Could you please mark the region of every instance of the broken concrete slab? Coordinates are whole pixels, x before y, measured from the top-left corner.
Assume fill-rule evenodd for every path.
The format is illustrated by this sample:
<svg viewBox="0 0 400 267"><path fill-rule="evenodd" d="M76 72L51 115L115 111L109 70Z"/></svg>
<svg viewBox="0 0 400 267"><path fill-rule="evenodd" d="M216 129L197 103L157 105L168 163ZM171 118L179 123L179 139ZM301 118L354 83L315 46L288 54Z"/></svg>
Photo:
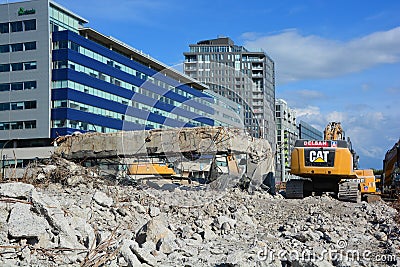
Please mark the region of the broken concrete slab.
<svg viewBox="0 0 400 267"><path fill-rule="evenodd" d="M223 229L221 228L225 225L229 225L230 228L228 229L232 229L235 228L236 224L236 220L233 219L223 215L216 218L215 223L215 224L218 229Z"/></svg>
<svg viewBox="0 0 400 267"><path fill-rule="evenodd" d="M157 216L148 221L138 232L136 235L136 241L140 244L142 244L149 240L156 244L158 243L160 239L164 238L165 239L172 239L172 240L176 239L176 237L173 232L169 229L168 229L166 225L165 218L162 216Z"/></svg>
<svg viewBox="0 0 400 267"><path fill-rule="evenodd" d="M61 155L62 153L68 158L80 157L79 153L84 151L86 156L101 157L107 157L121 155L144 155L162 153L170 154L175 153L179 154L182 153L196 151L200 153L206 152L229 151L247 151L249 143L254 140L242 129L236 129L220 127L197 127L193 128L159 129L144 131L135 131L111 133L107 134L95 133L90 133L73 136L63 137L63 142L59 142L59 146L54 153Z"/></svg>
<svg viewBox="0 0 400 267"><path fill-rule="evenodd" d="M121 250L121 254L127 263L129 267L141 267L142 265L142 264L137 257L133 252L130 247L130 246L134 246L134 242L135 241L131 240L124 239L122 243Z"/></svg>
<svg viewBox="0 0 400 267"><path fill-rule="evenodd" d="M33 191L30 198L34 209L38 214L41 214L54 229L57 233L59 238L59 246L64 248L77 249L86 249L83 245L79 243L74 233L74 229L70 225L68 221L64 216L64 212L61 207L59 202L55 200L44 194L34 191Z"/></svg>
<svg viewBox="0 0 400 267"><path fill-rule="evenodd" d="M139 244L136 242L133 241L128 243L130 248L141 262L145 263L151 266L157 266L157 262L156 258L152 255L150 253L147 249L140 248Z"/></svg>
<svg viewBox="0 0 400 267"><path fill-rule="evenodd" d="M11 182L13 183L8 183L0 184L0 196L21 199L28 199L34 189L33 185L20 182Z"/></svg>
<svg viewBox="0 0 400 267"><path fill-rule="evenodd" d="M99 191L98 191L94 194L93 198L98 204L104 207L111 207L113 204L113 199L103 192Z"/></svg>
<svg viewBox="0 0 400 267"><path fill-rule="evenodd" d="M10 235L15 238L34 238L38 239L42 234L46 234L51 228L47 221L42 217L36 214L31 211L31 205L27 204L19 203L15 203L10 213L8 221L8 231Z"/></svg>

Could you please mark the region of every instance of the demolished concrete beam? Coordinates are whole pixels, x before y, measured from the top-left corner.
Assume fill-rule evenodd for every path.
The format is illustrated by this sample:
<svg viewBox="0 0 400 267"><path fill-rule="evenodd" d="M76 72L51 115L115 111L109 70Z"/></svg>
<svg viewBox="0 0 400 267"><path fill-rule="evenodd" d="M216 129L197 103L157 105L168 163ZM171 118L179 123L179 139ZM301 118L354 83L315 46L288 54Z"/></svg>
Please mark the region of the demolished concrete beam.
<svg viewBox="0 0 400 267"><path fill-rule="evenodd" d="M220 153L247 154L246 170L246 174L251 180L251 187L256 187L262 183L266 175L270 175L274 173L274 156L270 145L268 141L263 139L254 138L247 134L243 129L219 127L197 127L195 128L163 129L142 131L126 131L106 134L98 133L94 133L80 134L61 138L56 141L59 146L56 149L55 153L65 158L73 160L111 158L125 158L157 156L182 156L186 157L190 154L214 155Z"/></svg>
<svg viewBox="0 0 400 267"><path fill-rule="evenodd" d="M58 140L59 145L54 152L69 159L88 158L136 157L138 156L161 155L176 155L194 152L202 154L223 153L248 153L252 150L263 151L266 155L272 153L271 148L267 140L261 139L256 139L249 136L246 132L241 129L235 129L220 127L198 127L194 128L163 129L140 131L124 131L104 134L100 133L88 133L65 137Z"/></svg>

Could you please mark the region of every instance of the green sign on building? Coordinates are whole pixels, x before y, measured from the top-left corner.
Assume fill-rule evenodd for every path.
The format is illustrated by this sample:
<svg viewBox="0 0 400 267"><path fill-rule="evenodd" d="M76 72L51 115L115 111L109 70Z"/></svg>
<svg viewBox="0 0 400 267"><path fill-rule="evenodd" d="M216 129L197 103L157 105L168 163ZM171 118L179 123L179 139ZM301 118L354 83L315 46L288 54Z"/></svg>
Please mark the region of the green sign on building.
<svg viewBox="0 0 400 267"><path fill-rule="evenodd" d="M35 9L31 9L27 10L21 7L18 11L18 15L20 16L22 15L26 15L35 14L36 13Z"/></svg>

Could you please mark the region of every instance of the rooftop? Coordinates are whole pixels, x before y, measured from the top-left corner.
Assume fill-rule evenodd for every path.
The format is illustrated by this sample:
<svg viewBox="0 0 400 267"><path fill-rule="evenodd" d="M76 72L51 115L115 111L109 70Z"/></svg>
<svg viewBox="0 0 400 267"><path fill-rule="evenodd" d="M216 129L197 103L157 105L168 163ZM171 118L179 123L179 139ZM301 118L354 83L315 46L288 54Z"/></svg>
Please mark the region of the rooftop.
<svg viewBox="0 0 400 267"><path fill-rule="evenodd" d="M205 40L197 42L197 45L227 45L232 46L234 45L234 41L228 37L220 37L216 39Z"/></svg>
<svg viewBox="0 0 400 267"><path fill-rule="evenodd" d="M59 4L55 2L50 0L50 6L56 7L57 8L61 10L72 17L78 20L82 25L88 23L89 21L82 17L78 15L66 8ZM29 0L28 2L30 2Z"/></svg>
<svg viewBox="0 0 400 267"><path fill-rule="evenodd" d="M79 30L80 34L91 40L96 42L117 52L129 58L139 62L144 65L162 73L167 76L179 81L180 83L185 84L199 90L204 90L208 89L208 86L171 67L146 54L139 50L128 45L121 41L110 36L107 36L91 28L83 28Z"/></svg>

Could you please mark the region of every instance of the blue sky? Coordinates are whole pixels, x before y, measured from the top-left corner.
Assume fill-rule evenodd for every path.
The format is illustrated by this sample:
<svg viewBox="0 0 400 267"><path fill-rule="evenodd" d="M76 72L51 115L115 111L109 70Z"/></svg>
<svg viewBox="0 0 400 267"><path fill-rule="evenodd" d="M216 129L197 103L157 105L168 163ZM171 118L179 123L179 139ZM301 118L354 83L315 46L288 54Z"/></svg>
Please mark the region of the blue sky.
<svg viewBox="0 0 400 267"><path fill-rule="evenodd" d="M252 49L263 48L276 63L276 97L285 99L292 108L296 110L298 119L304 120L321 130L331 121L341 121L346 133L352 140L353 146L360 156L360 167L381 169L385 153L400 137L400 45L400 1L393 0L347 1L340 0L332 1L313 0L305 1L237 1L217 0L213 1L171 0L120 0L116 2L105 0L60 0L56 1L90 21L89 26L107 35L113 36L171 66L184 62L182 52L188 51L188 45L204 39L215 38L219 35L227 36L234 40L236 44Z"/></svg>

